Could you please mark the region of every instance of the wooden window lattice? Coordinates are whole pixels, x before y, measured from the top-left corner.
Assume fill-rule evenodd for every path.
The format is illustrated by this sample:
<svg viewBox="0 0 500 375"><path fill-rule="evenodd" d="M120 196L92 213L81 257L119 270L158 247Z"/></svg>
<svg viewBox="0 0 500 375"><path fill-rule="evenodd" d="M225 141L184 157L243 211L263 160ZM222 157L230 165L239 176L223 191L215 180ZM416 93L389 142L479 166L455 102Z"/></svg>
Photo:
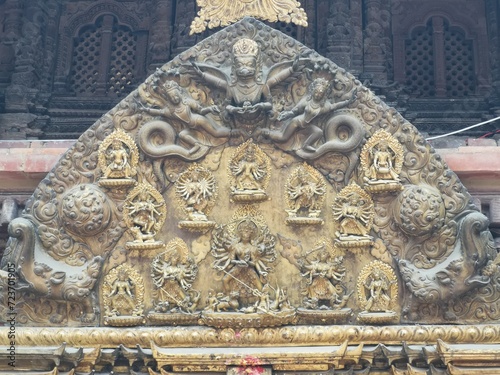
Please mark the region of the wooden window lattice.
<svg viewBox="0 0 500 375"><path fill-rule="evenodd" d="M102 25L99 24L86 27L74 41L72 65L70 73L70 83L71 91L78 96L84 96L91 95L95 92L98 79L99 60L101 45L101 29Z"/></svg>
<svg viewBox="0 0 500 375"><path fill-rule="evenodd" d="M460 29L450 27L446 21L444 27L444 46L435 46L444 49L444 79L446 83L446 97L465 97L475 92L474 59L472 40L467 40L464 33ZM434 56L434 42L432 24L431 20L425 28L420 28L414 31L411 38L405 41L405 63L406 85L416 97L435 97L435 84L434 67L437 63Z"/></svg>
<svg viewBox="0 0 500 375"><path fill-rule="evenodd" d="M111 54L109 88L110 93L120 96L129 92L133 89L134 78L133 74L134 70L136 50L136 37L127 27L115 25L113 32L113 45Z"/></svg>
<svg viewBox="0 0 500 375"><path fill-rule="evenodd" d="M84 28L75 39L73 47L72 66L70 73L70 90L78 96L91 96L96 94L96 89L99 79L99 65L101 58L102 26L102 22L100 19L96 24ZM118 97L126 94L133 89L134 79L135 61L137 38L127 26L119 25L115 22L113 26L112 43L110 54L110 64L106 69L108 73L107 93Z"/></svg>
<svg viewBox="0 0 500 375"><path fill-rule="evenodd" d="M406 41L406 46L405 50L406 54L406 84L409 89L418 96L428 97L433 96L435 92L434 71L433 48L433 38L431 25L429 23L426 28L421 28L415 31L412 38Z"/></svg>
<svg viewBox="0 0 500 375"><path fill-rule="evenodd" d="M446 88L448 97L465 97L474 93L475 88L474 65L472 42L471 40L466 40L465 35L459 30L453 28L445 27L444 35L445 43Z"/></svg>

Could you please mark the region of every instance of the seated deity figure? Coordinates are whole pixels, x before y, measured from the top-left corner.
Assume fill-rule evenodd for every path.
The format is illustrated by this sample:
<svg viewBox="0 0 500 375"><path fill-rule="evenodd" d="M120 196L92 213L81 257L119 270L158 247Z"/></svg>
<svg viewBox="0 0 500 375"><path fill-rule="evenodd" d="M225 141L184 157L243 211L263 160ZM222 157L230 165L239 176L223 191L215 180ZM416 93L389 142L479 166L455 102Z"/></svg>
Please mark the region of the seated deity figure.
<svg viewBox="0 0 500 375"><path fill-rule="evenodd" d="M264 172L259 164L255 154L254 148L251 144L245 152L244 157L234 166L233 171L235 177L237 190L263 190L261 182Z"/></svg>
<svg viewBox="0 0 500 375"><path fill-rule="evenodd" d="M373 181L399 181L399 177L394 168L394 162L395 156L386 142L380 142L377 147L372 150L373 162L369 170L369 175L367 176L368 182Z"/></svg>
<svg viewBox="0 0 500 375"><path fill-rule="evenodd" d="M107 163L107 166L103 172L103 178L125 178L127 179L131 177L133 173L133 170L129 162L129 156L128 152L123 143L119 139L114 139L111 146L106 152L105 155Z"/></svg>

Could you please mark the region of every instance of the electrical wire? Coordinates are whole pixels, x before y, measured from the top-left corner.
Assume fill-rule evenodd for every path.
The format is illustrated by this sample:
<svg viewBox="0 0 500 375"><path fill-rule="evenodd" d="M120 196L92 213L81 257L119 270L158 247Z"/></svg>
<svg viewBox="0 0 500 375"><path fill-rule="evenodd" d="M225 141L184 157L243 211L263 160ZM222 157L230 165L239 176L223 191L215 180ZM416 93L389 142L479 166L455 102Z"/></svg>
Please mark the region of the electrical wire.
<svg viewBox="0 0 500 375"><path fill-rule="evenodd" d="M495 118L494 118L477 124L469 126L465 128L459 130L444 134L427 138L426 139L427 141L445 137L448 136L460 133L489 123L499 120L500 120L500 116Z"/></svg>

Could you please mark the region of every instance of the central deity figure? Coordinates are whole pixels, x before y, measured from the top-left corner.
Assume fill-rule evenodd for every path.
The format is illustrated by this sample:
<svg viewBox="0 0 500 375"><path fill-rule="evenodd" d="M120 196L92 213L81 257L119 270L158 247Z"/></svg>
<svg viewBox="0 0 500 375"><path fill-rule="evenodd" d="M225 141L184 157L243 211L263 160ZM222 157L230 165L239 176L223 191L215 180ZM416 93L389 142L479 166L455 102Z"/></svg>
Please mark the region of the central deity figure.
<svg viewBox="0 0 500 375"><path fill-rule="evenodd" d="M220 69L210 65L199 65L195 62L191 62L196 72L202 79L215 86L226 91L227 104L225 109L228 114L233 115L237 122L254 127L259 123L265 113L271 111L273 107L271 99L271 88L286 79L294 72L298 71L300 65L298 55L295 60L275 64L268 70L264 71L259 47L257 43L250 39L244 38L237 41L233 46L233 58L230 76Z"/></svg>
<svg viewBox="0 0 500 375"><path fill-rule="evenodd" d="M240 304L244 306L255 302L255 297L260 295L266 280L267 276L271 269L270 264L276 260L276 254L274 250L274 237L265 231L260 229L251 219L248 218L241 221L236 227L232 236L225 226L216 229L215 238L212 248L212 254L215 259L213 266L224 274L222 278L223 283L226 293L232 293L237 292L239 295Z"/></svg>

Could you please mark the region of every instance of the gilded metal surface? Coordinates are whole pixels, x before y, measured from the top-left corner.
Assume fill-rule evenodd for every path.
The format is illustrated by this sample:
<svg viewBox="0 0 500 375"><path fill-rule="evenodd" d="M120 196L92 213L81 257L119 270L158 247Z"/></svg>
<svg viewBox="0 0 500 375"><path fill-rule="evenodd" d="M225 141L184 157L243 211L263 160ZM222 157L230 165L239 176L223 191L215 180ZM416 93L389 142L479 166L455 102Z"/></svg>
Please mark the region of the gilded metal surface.
<svg viewBox="0 0 500 375"><path fill-rule="evenodd" d="M332 206L333 214L334 219L339 222L339 230L335 233L337 245L344 248L356 249L361 248L369 248L372 244L372 238L369 233L373 224L374 212L374 205L371 196L358 185L356 183L352 183L340 191Z"/></svg>
<svg viewBox="0 0 500 375"><path fill-rule="evenodd" d="M190 34L200 33L209 28L209 29L221 26L227 26L245 17L253 17L272 22L281 22L292 23L305 27L308 25L306 12L300 7L300 3L295 0L239 0L235 1L225 0L197 0L197 5L201 8L198 12L197 17L193 20L190 30Z"/></svg>
<svg viewBox="0 0 500 375"><path fill-rule="evenodd" d="M404 150L402 146L391 134L384 130L379 130L371 137L363 147L360 157L361 166L365 175L365 189L371 193L390 192L398 191L402 189L399 176L403 166Z"/></svg>
<svg viewBox="0 0 500 375"><path fill-rule="evenodd" d="M155 239L156 235L162 227L165 221L167 211L165 202L161 194L152 186L148 184L143 183L137 185L127 196L123 209L124 222L133 235L135 241L127 243L128 248L143 249L149 249L161 247L163 242Z"/></svg>
<svg viewBox="0 0 500 375"><path fill-rule="evenodd" d="M104 308L104 321L106 325L117 326L134 326L143 323L145 287L143 279L138 272L128 265L124 264L110 270L104 279L102 291L102 297Z"/></svg>
<svg viewBox="0 0 500 375"><path fill-rule="evenodd" d="M315 169L306 163L293 170L287 181L285 187L285 197L288 208L286 211L288 213L287 224L304 225L320 225L325 222L320 217L326 196L326 183L323 176Z"/></svg>
<svg viewBox="0 0 500 375"><path fill-rule="evenodd" d="M399 314L396 312L398 297L398 289L397 278L395 273L391 266L378 260L375 260L368 264L362 269L357 281L357 292L358 302L363 310L358 316L358 320L365 323L372 324L376 324L389 323L397 320Z"/></svg>
<svg viewBox="0 0 500 375"><path fill-rule="evenodd" d="M229 173L231 180L231 198L236 202L249 203L254 202L258 202L269 199L265 191L270 181L271 165L270 158L263 152L261 148L253 143L253 141L249 140L241 145L236 149L229 162Z"/></svg>
<svg viewBox="0 0 500 375"><path fill-rule="evenodd" d="M151 275L156 291L157 297L155 311L163 313L171 313L176 312L193 313L196 309L200 296L200 292L196 291L191 288L197 274L198 269L193 259L185 242L179 238L175 238L166 245L166 250L155 257L151 264Z"/></svg>
<svg viewBox="0 0 500 375"><path fill-rule="evenodd" d="M98 154L98 165L102 172L102 176L99 181L100 186L127 186L134 185L136 182L134 178L137 173L137 167L139 160L139 153L136 145L132 138L127 133L120 129L118 129L105 138L99 147Z"/></svg>
<svg viewBox="0 0 500 375"><path fill-rule="evenodd" d="M176 191L179 205L182 207L186 214L186 219L179 222L179 227L195 231L206 231L214 227L216 222L208 220L207 216L213 208L215 204L217 196L217 186L214 175L207 169L194 162L187 170L180 174L176 182Z"/></svg>

